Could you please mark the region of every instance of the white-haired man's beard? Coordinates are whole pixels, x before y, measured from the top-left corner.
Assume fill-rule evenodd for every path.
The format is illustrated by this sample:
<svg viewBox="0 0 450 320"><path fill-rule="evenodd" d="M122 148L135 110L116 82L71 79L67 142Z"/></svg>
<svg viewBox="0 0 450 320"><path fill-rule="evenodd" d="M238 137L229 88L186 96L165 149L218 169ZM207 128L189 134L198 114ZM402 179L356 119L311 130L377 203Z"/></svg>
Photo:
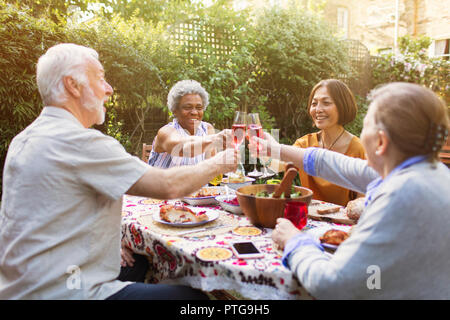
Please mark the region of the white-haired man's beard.
<svg viewBox="0 0 450 320"><path fill-rule="evenodd" d="M105 120L104 101L103 99L100 99L96 97L92 89L88 86L85 89L85 93L82 99L82 106L88 110L92 112L96 111L96 117L95 124L99 125L103 124Z"/></svg>

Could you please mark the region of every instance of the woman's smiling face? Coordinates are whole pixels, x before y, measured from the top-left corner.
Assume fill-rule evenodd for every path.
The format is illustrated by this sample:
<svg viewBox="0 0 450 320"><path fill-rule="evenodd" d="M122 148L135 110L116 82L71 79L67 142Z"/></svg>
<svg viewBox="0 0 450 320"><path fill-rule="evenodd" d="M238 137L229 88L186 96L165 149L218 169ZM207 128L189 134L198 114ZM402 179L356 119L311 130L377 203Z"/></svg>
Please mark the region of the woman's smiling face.
<svg viewBox="0 0 450 320"><path fill-rule="evenodd" d="M179 104L175 111L174 110L174 115L177 119L179 124L185 129L189 131L192 135L195 133L195 129L199 124L202 120L204 111L203 101L200 95L196 94L186 94L180 99Z"/></svg>
<svg viewBox="0 0 450 320"><path fill-rule="evenodd" d="M339 120L339 113L337 108L326 87L322 86L315 91L309 110L310 115L314 122L317 128L322 129L327 129L337 124Z"/></svg>

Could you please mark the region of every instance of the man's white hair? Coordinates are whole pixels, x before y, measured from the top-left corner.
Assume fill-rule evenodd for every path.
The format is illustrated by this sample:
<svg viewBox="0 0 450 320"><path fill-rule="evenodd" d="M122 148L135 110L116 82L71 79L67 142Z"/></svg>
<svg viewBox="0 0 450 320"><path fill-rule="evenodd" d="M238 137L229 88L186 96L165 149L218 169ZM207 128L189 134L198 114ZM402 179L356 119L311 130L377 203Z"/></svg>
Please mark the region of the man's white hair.
<svg viewBox="0 0 450 320"><path fill-rule="evenodd" d="M174 112L178 108L180 99L184 96L188 94L197 94L201 97L203 104L203 110L205 110L209 103L209 95L206 90L202 87L200 83L194 80L182 80L178 82L170 89L167 100L169 111Z"/></svg>
<svg viewBox="0 0 450 320"><path fill-rule="evenodd" d="M37 85L44 105L63 104L66 100L67 96L63 81L64 76L70 76L81 85L88 86L88 81L85 69L87 62L94 59L98 61L98 53L93 49L84 46L68 43L62 43L54 46L48 49L46 53L39 58L37 65L36 78L37 76Z"/></svg>

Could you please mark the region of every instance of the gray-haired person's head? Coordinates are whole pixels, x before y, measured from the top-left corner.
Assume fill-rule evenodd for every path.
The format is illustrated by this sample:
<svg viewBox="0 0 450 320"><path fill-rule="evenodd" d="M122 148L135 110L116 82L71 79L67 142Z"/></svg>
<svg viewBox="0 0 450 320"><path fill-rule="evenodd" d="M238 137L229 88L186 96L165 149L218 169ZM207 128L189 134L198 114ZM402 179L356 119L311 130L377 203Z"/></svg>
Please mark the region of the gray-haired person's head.
<svg viewBox="0 0 450 320"><path fill-rule="evenodd" d="M202 87L200 83L194 80L182 80L178 82L170 89L167 100L169 110L173 113L179 106L180 99L184 96L188 94L197 94L201 97L203 104L203 110L205 110L209 103L209 95L206 90Z"/></svg>
<svg viewBox="0 0 450 320"><path fill-rule="evenodd" d="M404 154L408 157L419 155L432 155L434 160L439 161L439 151L445 143L449 130L450 123L447 108L443 100L430 89L417 84L409 83L396 82L383 85L371 91L369 97L376 110L374 115L376 123L386 130L393 144Z"/></svg>
<svg viewBox="0 0 450 320"><path fill-rule="evenodd" d="M87 87L88 81L86 71L87 62L93 59L98 60L98 53L93 49L83 46L70 43L62 43L54 46L48 49L46 53L39 58L36 71L37 85L44 105L61 104L65 102L67 98L63 81L63 77L70 76L80 84Z"/></svg>

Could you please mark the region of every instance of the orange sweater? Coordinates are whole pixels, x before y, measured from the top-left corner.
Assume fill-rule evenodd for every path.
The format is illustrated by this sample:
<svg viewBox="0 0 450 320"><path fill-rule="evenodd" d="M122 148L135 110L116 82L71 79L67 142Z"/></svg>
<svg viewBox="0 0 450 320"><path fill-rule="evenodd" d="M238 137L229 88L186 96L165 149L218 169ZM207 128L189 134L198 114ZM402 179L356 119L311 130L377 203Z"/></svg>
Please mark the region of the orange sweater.
<svg viewBox="0 0 450 320"><path fill-rule="evenodd" d="M348 203L348 201L356 199L358 193L335 185L319 177L308 176L302 169L299 172L300 179L302 186L311 189L314 193L313 198L319 200L325 201L344 206ZM351 141L345 155L357 158L365 159L365 152L359 138L355 136ZM310 133L296 140L294 146L303 148L314 147L319 147L319 145L317 133Z"/></svg>

